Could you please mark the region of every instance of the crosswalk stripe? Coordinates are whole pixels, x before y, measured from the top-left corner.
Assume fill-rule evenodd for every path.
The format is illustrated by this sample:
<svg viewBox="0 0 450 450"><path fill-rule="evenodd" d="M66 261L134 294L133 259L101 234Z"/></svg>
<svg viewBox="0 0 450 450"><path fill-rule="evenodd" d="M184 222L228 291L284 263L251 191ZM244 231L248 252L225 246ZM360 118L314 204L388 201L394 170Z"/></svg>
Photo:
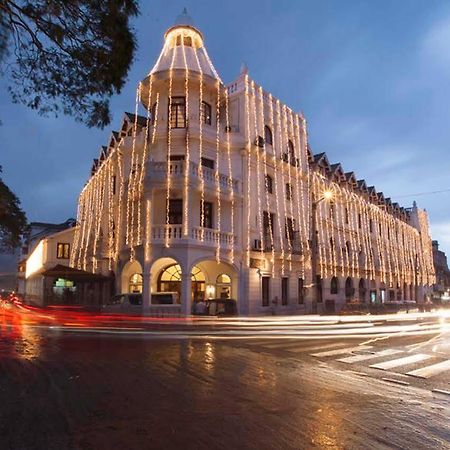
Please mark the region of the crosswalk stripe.
<svg viewBox="0 0 450 450"><path fill-rule="evenodd" d="M350 353L354 351L358 351L371 349L373 347L371 346L367 346L362 345L354 347L349 347L341 349L334 350L316 353L311 354L311 356L316 357L323 357L339 355Z"/></svg>
<svg viewBox="0 0 450 450"><path fill-rule="evenodd" d="M389 356L400 353L404 352L403 351L398 349L385 349L387 350L380 351L375 353L369 354L356 355L347 357L340 359L337 360L340 362L350 364L354 363L368 360L382 357Z"/></svg>
<svg viewBox="0 0 450 450"><path fill-rule="evenodd" d="M429 359L433 357L432 355L422 354L416 354L409 356L405 357L388 361L381 363L372 365L369 367L382 370L386 370L397 367L405 365L411 364Z"/></svg>
<svg viewBox="0 0 450 450"><path fill-rule="evenodd" d="M299 346L298 348L290 348L286 350L287 352L292 353L301 353L314 351L319 350L324 350L334 348L339 348L348 345L347 343L333 343L335 344L319 345L311 346L307 347L303 347Z"/></svg>
<svg viewBox="0 0 450 450"><path fill-rule="evenodd" d="M441 373L445 371L450 370L450 359L442 362L411 371L406 373L409 375L421 378L430 378Z"/></svg>

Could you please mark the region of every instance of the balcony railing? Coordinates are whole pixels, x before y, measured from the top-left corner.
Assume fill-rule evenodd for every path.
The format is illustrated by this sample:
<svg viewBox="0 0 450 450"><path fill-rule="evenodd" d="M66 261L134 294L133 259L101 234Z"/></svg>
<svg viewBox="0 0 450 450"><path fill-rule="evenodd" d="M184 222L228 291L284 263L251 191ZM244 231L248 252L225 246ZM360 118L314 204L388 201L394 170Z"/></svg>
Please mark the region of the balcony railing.
<svg viewBox="0 0 450 450"><path fill-rule="evenodd" d="M169 241L190 240L204 243L205 245L214 246L220 243L221 246L230 247L236 242L236 238L231 233L200 227L191 227L188 236L183 236L183 225L170 225L154 225L152 228L152 241L165 241L168 237Z"/></svg>
<svg viewBox="0 0 450 450"><path fill-rule="evenodd" d="M226 175L219 173L217 176L219 185L222 191L228 191L233 189L234 193L238 193L239 184L237 179L231 179ZM167 175L168 167L167 162L150 162L148 173L150 177L165 178ZM183 178L185 174L185 161L171 161L169 165L169 175L175 178ZM216 189L217 185L216 173L215 170L202 166L202 174L205 184ZM197 163L189 162L189 177L200 180L200 167Z"/></svg>

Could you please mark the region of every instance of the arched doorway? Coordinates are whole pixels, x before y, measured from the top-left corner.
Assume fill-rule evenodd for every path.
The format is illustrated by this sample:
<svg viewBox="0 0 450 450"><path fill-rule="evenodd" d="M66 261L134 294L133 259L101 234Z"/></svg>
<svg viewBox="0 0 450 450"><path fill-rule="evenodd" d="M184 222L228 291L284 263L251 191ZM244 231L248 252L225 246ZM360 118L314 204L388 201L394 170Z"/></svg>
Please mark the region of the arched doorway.
<svg viewBox="0 0 450 450"><path fill-rule="evenodd" d="M330 294L338 294L339 290L339 282L337 277L333 277L331 280L330 285Z"/></svg>
<svg viewBox="0 0 450 450"><path fill-rule="evenodd" d="M360 303L364 303L365 302L366 290L365 284L365 280L361 278L359 282L359 301Z"/></svg>
<svg viewBox="0 0 450 450"><path fill-rule="evenodd" d="M349 302L351 301L354 294L354 292L353 281L351 277L349 277L346 279L345 286L345 293L346 301Z"/></svg>
<svg viewBox="0 0 450 450"><path fill-rule="evenodd" d="M142 293L143 283L143 273L141 265L137 260L132 261L128 261L124 266L122 270L121 277L121 293Z"/></svg>
<svg viewBox="0 0 450 450"><path fill-rule="evenodd" d="M180 299L181 296L181 291L182 273L181 266L176 263L168 266L161 270L158 276L157 283L157 292L177 292ZM205 276L201 269L194 265L191 272L192 300L195 301L205 298Z"/></svg>

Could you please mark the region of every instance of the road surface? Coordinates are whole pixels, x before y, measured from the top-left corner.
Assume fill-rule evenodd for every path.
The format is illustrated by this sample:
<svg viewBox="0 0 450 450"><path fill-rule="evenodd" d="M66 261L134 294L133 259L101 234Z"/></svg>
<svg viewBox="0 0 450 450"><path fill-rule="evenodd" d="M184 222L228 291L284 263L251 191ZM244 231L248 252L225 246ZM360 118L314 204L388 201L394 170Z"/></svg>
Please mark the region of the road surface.
<svg viewBox="0 0 450 450"><path fill-rule="evenodd" d="M0 449L13 449L339 449L450 449L450 318L431 314L401 315L385 317L320 317L314 316L228 320L151 320L133 317L108 317L77 313L32 311L14 308L2 308L0 314Z"/></svg>

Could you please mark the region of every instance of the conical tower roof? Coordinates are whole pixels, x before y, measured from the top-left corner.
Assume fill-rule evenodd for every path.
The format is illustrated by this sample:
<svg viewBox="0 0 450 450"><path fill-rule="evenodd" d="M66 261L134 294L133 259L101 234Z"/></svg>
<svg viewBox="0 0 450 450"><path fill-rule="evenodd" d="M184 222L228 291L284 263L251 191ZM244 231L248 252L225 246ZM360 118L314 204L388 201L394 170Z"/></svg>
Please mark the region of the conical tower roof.
<svg viewBox="0 0 450 450"><path fill-rule="evenodd" d="M203 37L202 33L196 28L192 19L185 8L183 12L177 17L174 25L167 30L164 36L165 40L163 48L155 65L148 75L170 70L186 70L186 68L191 72L201 73L204 75L220 81L220 78L212 63L204 46Z"/></svg>

